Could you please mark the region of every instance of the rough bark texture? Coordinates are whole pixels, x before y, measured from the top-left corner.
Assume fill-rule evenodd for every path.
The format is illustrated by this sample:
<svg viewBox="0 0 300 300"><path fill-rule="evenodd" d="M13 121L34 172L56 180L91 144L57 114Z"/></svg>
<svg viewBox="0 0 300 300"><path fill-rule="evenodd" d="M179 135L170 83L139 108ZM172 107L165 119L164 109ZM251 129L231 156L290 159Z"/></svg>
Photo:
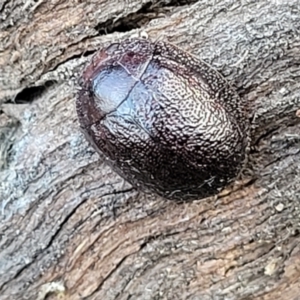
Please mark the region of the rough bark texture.
<svg viewBox="0 0 300 300"><path fill-rule="evenodd" d="M232 0L206 1L134 1L116 0L85 1L44 0L36 1L6 0L0 3L0 230L0 299L234 299L300 299L300 28L300 1ZM143 31L147 32L150 38L168 40L211 64L236 86L240 95L247 100L252 111L252 145L248 164L241 177L234 185L216 197L187 203L176 203L137 191L113 172L87 143L80 132L74 105L78 74L96 50L110 43Z"/></svg>

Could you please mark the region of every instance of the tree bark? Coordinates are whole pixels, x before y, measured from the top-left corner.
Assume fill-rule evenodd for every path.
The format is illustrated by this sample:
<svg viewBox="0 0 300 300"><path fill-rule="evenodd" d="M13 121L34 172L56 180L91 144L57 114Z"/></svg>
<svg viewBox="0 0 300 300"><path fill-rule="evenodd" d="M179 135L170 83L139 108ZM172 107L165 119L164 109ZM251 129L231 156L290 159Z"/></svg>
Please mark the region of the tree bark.
<svg viewBox="0 0 300 300"><path fill-rule="evenodd" d="M0 4L0 218L0 299L235 299L300 299L300 41L300 0L266 1L227 0L213 1L133 1L118 0L106 1L34 1L6 0ZM233 185L215 197L184 203L177 203L137 191L110 169L86 141L80 131L75 110L77 80L83 67L97 50L114 41L118 41L144 30L151 39L164 39L192 53L217 69L236 87L240 95L248 101L251 112L251 149L247 166Z"/></svg>

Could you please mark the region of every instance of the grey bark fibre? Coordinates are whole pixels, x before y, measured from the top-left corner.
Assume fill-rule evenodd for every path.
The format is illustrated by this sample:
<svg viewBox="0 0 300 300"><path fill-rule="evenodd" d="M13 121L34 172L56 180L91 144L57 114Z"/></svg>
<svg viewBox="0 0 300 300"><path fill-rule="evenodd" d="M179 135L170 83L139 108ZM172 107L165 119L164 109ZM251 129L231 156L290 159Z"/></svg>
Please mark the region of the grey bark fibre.
<svg viewBox="0 0 300 300"><path fill-rule="evenodd" d="M118 0L106 1L29 1L13 0L0 2L0 277L0 299L202 299L300 299L300 38L300 1L233 0L205 1L133 1ZM213 66L233 84L242 98L249 103L251 126L251 147L247 166L235 183L216 197L185 203L177 203L137 191L111 170L87 142L80 131L75 110L75 100L78 87L77 80L84 66L99 48L145 31L151 40L162 39L177 45Z"/></svg>

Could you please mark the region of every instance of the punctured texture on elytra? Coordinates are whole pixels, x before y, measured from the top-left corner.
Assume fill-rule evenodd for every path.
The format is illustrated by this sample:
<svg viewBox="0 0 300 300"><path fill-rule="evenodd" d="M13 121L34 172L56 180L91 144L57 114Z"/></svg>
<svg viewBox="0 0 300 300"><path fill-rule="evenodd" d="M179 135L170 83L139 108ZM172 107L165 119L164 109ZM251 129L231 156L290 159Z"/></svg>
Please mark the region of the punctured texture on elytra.
<svg viewBox="0 0 300 300"><path fill-rule="evenodd" d="M108 161L116 171L133 185L142 189L154 192L166 198L180 200L199 199L216 194L237 176L245 160L248 141L248 119L244 105L236 92L220 74L205 63L173 45L160 41L154 42L144 39L129 39L111 45L99 51L85 69L81 78L81 87L76 104L80 124L83 131L94 147L106 156Z"/></svg>

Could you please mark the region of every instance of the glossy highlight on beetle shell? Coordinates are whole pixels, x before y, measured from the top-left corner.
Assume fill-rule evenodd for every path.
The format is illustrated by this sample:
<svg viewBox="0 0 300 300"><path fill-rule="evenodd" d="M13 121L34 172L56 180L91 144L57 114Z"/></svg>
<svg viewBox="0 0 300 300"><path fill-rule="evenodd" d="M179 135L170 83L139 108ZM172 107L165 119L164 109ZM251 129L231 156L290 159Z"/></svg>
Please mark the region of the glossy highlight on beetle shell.
<svg viewBox="0 0 300 300"><path fill-rule="evenodd" d="M154 42L144 39L134 38L113 44L99 51L85 69L80 80L81 88L76 103L80 125L87 138L97 150L105 155L108 161L117 172L136 187L154 192L166 198L178 200L190 200L202 198L216 194L237 176L244 164L248 142L248 119L245 106L235 91L220 74L205 63L173 45L160 41Z"/></svg>

